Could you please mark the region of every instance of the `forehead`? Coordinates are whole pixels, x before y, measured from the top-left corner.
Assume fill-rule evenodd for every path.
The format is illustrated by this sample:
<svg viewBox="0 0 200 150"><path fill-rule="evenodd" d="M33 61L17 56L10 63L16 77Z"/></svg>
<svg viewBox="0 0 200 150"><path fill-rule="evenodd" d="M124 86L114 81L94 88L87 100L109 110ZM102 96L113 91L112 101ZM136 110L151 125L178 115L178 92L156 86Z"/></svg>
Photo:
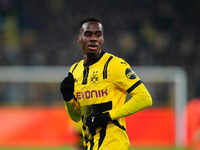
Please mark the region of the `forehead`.
<svg viewBox="0 0 200 150"><path fill-rule="evenodd" d="M83 32L88 31L103 31L103 27L101 23L92 21L91 22L87 22L83 24L81 29L82 29Z"/></svg>

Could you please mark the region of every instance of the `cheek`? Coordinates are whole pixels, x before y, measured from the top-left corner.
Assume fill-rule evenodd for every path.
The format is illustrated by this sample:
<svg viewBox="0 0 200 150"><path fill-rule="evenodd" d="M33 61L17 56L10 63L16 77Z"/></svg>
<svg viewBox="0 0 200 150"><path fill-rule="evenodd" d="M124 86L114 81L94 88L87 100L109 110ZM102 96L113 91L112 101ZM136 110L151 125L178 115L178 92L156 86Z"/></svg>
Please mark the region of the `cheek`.
<svg viewBox="0 0 200 150"><path fill-rule="evenodd" d="M104 39L102 37L99 41L101 45L104 43Z"/></svg>
<svg viewBox="0 0 200 150"><path fill-rule="evenodd" d="M89 38L82 38L82 40L81 40L83 44L87 44L89 40L87 39Z"/></svg>
<svg viewBox="0 0 200 150"><path fill-rule="evenodd" d="M87 39L83 38L80 40L80 44L83 48L86 44L87 46L88 41L87 43Z"/></svg>

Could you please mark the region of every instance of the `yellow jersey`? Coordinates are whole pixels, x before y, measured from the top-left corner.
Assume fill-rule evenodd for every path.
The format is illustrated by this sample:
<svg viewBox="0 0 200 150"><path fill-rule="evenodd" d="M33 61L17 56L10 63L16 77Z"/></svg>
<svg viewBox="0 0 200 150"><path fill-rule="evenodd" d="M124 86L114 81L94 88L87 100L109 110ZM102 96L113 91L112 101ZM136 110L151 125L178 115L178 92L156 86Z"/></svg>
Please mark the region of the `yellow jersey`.
<svg viewBox="0 0 200 150"><path fill-rule="evenodd" d="M106 52L102 52L100 57L93 64L87 65L84 64L84 60L81 61L72 65L69 71L73 74L75 80L74 89L74 94L76 101L79 105L80 109L80 114L82 118L83 124L84 147L90 149L96 150L99 149L109 150L114 149L116 150L121 149L126 150L129 146L129 141L128 136L126 132L126 125L124 117L133 113L134 113L130 105L122 111L118 108L123 107L126 100L127 92L134 97L135 93L134 91L138 86L139 91L146 92L149 97L149 95L142 82L135 72L133 70L129 64L123 59ZM84 120L90 113L105 112L110 112L110 115L113 120L111 124L110 122L105 128L97 130L95 137L89 137L87 129L84 125ZM134 110L135 112L141 109L139 108Z"/></svg>

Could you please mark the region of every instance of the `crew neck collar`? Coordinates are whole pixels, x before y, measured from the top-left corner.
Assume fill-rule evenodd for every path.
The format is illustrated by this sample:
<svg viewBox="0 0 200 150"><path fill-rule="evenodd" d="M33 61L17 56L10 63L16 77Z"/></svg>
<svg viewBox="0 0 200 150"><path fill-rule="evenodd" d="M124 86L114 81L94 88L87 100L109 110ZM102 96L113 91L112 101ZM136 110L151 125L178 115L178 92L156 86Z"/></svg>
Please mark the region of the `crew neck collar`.
<svg viewBox="0 0 200 150"><path fill-rule="evenodd" d="M88 63L85 62L85 60L83 65L86 67L91 65L95 63L99 60L100 60L100 58L104 55L105 51L103 50L101 50L99 56L98 57L93 59Z"/></svg>

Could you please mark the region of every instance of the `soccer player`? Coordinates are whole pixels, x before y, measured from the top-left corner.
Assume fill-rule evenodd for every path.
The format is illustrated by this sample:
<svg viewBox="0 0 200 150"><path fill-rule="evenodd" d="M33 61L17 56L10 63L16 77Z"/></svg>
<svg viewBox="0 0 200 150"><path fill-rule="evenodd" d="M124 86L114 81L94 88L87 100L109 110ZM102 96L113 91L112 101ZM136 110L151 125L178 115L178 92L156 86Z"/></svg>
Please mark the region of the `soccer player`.
<svg viewBox="0 0 200 150"><path fill-rule="evenodd" d="M82 50L83 55L83 59L71 66L67 77L61 82L60 89L63 96L66 108L72 120L77 121L82 120L83 148L85 150L128 150L130 145L126 129L126 125L124 117L131 115L152 105L152 99L144 84L128 63L124 60L109 53L103 50L102 46L104 42L103 29L102 23L99 19L93 18L87 18L80 23L80 32L77 40ZM131 95L131 98L125 103L127 93Z"/></svg>

